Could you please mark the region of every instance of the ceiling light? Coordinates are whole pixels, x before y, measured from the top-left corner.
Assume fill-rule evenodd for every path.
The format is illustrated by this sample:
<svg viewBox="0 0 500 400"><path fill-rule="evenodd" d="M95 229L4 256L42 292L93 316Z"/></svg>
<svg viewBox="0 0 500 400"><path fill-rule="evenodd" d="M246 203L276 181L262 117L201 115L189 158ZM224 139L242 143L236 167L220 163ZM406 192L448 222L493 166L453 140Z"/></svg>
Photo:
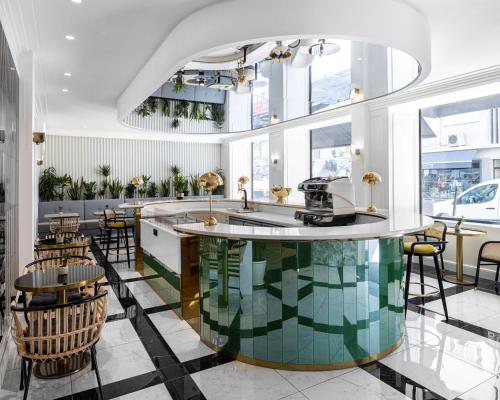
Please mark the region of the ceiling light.
<svg viewBox="0 0 500 400"><path fill-rule="evenodd" d="M309 49L309 53L314 56L318 56L320 57L325 56L332 55L336 53L340 50L340 48L337 44L333 43L327 43L325 39L319 39L317 44L312 45Z"/></svg>
<svg viewBox="0 0 500 400"><path fill-rule="evenodd" d="M69 90L64 88L63 90L62 88L62 92L66 93L70 91Z"/></svg>
<svg viewBox="0 0 500 400"><path fill-rule="evenodd" d="M288 46L284 46L281 41L277 41L277 46L272 49L269 55L272 61L281 62L291 57L291 52Z"/></svg>
<svg viewBox="0 0 500 400"><path fill-rule="evenodd" d="M218 73L217 73L214 78L214 79L213 83L212 83L207 86L213 89L226 90L232 89L234 85L231 77L225 76L223 76Z"/></svg>
<svg viewBox="0 0 500 400"><path fill-rule="evenodd" d="M364 59L361 57L357 57L356 59L357 61L361 61Z"/></svg>
<svg viewBox="0 0 500 400"><path fill-rule="evenodd" d="M72 0L73 3L80 4L82 3L82 0Z"/></svg>
<svg viewBox="0 0 500 400"><path fill-rule="evenodd" d="M67 35L64 37L68 40L73 40L76 38L72 35Z"/></svg>
<svg viewBox="0 0 500 400"><path fill-rule="evenodd" d="M66 72L65 71L64 76L69 77L73 76L72 75L70 72Z"/></svg>

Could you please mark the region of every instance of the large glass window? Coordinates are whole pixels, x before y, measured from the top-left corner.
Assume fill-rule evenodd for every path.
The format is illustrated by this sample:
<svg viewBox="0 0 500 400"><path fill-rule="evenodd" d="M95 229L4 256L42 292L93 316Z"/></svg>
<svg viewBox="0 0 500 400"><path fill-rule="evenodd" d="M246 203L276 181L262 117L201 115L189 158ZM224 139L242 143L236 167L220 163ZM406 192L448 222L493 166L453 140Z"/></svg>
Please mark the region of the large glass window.
<svg viewBox="0 0 500 400"><path fill-rule="evenodd" d="M352 167L351 146L351 122L345 122L322 128L315 129L311 131L311 176L316 177L341 176L351 176Z"/></svg>
<svg viewBox="0 0 500 400"><path fill-rule="evenodd" d="M498 110L500 106L500 94L436 106L421 110L420 126L421 144L421 196L422 212L428 215L455 218L463 217L467 219L500 223L500 193L497 189L500 182L500 152Z"/></svg>
<svg viewBox="0 0 500 400"><path fill-rule="evenodd" d="M351 82L351 43L347 41L336 40L335 42L340 48L338 52L327 56L317 57L311 65L311 113L314 113L332 108L340 103L350 100Z"/></svg>
<svg viewBox="0 0 500 400"><path fill-rule="evenodd" d="M269 76L263 76L262 70L268 61L263 61L256 66L257 70L257 79L252 82L252 129L257 129L266 126L270 124L269 97Z"/></svg>
<svg viewBox="0 0 500 400"><path fill-rule="evenodd" d="M270 198L269 187L269 136L264 135L256 139L252 144L252 199L257 200L261 199L266 200Z"/></svg>

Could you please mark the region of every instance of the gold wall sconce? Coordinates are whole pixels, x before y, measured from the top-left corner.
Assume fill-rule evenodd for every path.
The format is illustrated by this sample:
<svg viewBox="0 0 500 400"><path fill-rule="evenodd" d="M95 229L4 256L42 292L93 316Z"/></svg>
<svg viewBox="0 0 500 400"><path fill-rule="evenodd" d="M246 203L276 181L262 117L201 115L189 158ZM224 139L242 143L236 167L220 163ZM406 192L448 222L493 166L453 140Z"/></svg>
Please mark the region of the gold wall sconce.
<svg viewBox="0 0 500 400"><path fill-rule="evenodd" d="M32 137L33 143L36 145L34 155L36 164L39 166L43 165L44 156L45 148L45 133L43 132L33 132Z"/></svg>
<svg viewBox="0 0 500 400"><path fill-rule="evenodd" d="M351 144L350 149L351 155L360 156L361 154L361 148L354 146L356 145Z"/></svg>
<svg viewBox="0 0 500 400"><path fill-rule="evenodd" d="M220 175L216 173L211 171L201 175L198 179L199 184L203 188L208 192L209 196L209 217L204 220L204 226L213 226L218 223L216 219L212 214L212 194L214 190L218 187L223 185L224 183Z"/></svg>
<svg viewBox="0 0 500 400"><path fill-rule="evenodd" d="M373 186L383 181L382 180L381 175L374 171L368 171L363 174L362 178L362 182L370 186L370 203L368 207L367 208L367 212L375 212L378 210L377 209L373 203Z"/></svg>

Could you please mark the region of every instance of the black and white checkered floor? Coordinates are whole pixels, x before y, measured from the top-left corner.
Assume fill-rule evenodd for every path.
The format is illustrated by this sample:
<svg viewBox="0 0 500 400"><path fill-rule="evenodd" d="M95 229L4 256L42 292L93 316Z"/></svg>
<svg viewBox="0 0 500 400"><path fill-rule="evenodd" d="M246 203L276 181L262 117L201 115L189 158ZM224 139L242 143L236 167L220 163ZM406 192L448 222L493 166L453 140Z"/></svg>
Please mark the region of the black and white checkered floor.
<svg viewBox="0 0 500 400"><path fill-rule="evenodd" d="M97 356L106 399L206 399L210 400L257 399L261 400L284 399L433 399L498 400L500 396L500 297L491 281L481 281L480 289L464 288L448 284L446 290L450 320L448 324L443 322L441 301L430 297L424 305L417 299L412 299L407 319L407 332L404 344L384 360L361 367L335 371L313 372L299 372L267 369L243 364L216 353L200 342L197 333L172 311L168 298L174 299L178 294L173 287L153 270L146 267L144 276L131 269L121 260L107 266L106 284L109 292L109 315L98 349ZM32 379L29 399L97 399L95 375L88 368L66 378L51 380ZM0 393L0 399L22 399L22 392L18 390L20 375L20 364L14 346L9 342L7 371ZM101 266L104 261L99 247L94 244L92 250ZM431 284L433 279L430 272L426 280Z"/></svg>

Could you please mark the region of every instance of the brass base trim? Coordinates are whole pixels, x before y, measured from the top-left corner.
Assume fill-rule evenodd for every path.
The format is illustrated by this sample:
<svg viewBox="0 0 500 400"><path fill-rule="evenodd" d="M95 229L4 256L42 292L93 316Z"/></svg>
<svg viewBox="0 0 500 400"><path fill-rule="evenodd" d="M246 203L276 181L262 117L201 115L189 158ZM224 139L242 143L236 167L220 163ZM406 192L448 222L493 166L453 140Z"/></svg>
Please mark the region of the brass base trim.
<svg viewBox="0 0 500 400"><path fill-rule="evenodd" d="M227 352L219 347L207 342L200 337L200 341L216 352L220 352L233 358L238 361L248 364L267 368L297 371L321 371L343 369L349 368L366 364L383 359L398 348L404 342L404 338L403 336L394 343L394 344L384 351L357 360L340 362L332 364L299 364L275 362L262 360L259 360L238 354Z"/></svg>
<svg viewBox="0 0 500 400"><path fill-rule="evenodd" d="M408 293L409 296L415 296L413 297L423 298L432 297L440 292L438 287L428 284L414 281L410 281L410 284L418 285L426 287L429 287L435 290L432 292L421 294L412 293Z"/></svg>
<svg viewBox="0 0 500 400"><path fill-rule="evenodd" d="M467 286L475 285L475 280L464 276L460 281L454 274L445 274L442 279L450 283Z"/></svg>

